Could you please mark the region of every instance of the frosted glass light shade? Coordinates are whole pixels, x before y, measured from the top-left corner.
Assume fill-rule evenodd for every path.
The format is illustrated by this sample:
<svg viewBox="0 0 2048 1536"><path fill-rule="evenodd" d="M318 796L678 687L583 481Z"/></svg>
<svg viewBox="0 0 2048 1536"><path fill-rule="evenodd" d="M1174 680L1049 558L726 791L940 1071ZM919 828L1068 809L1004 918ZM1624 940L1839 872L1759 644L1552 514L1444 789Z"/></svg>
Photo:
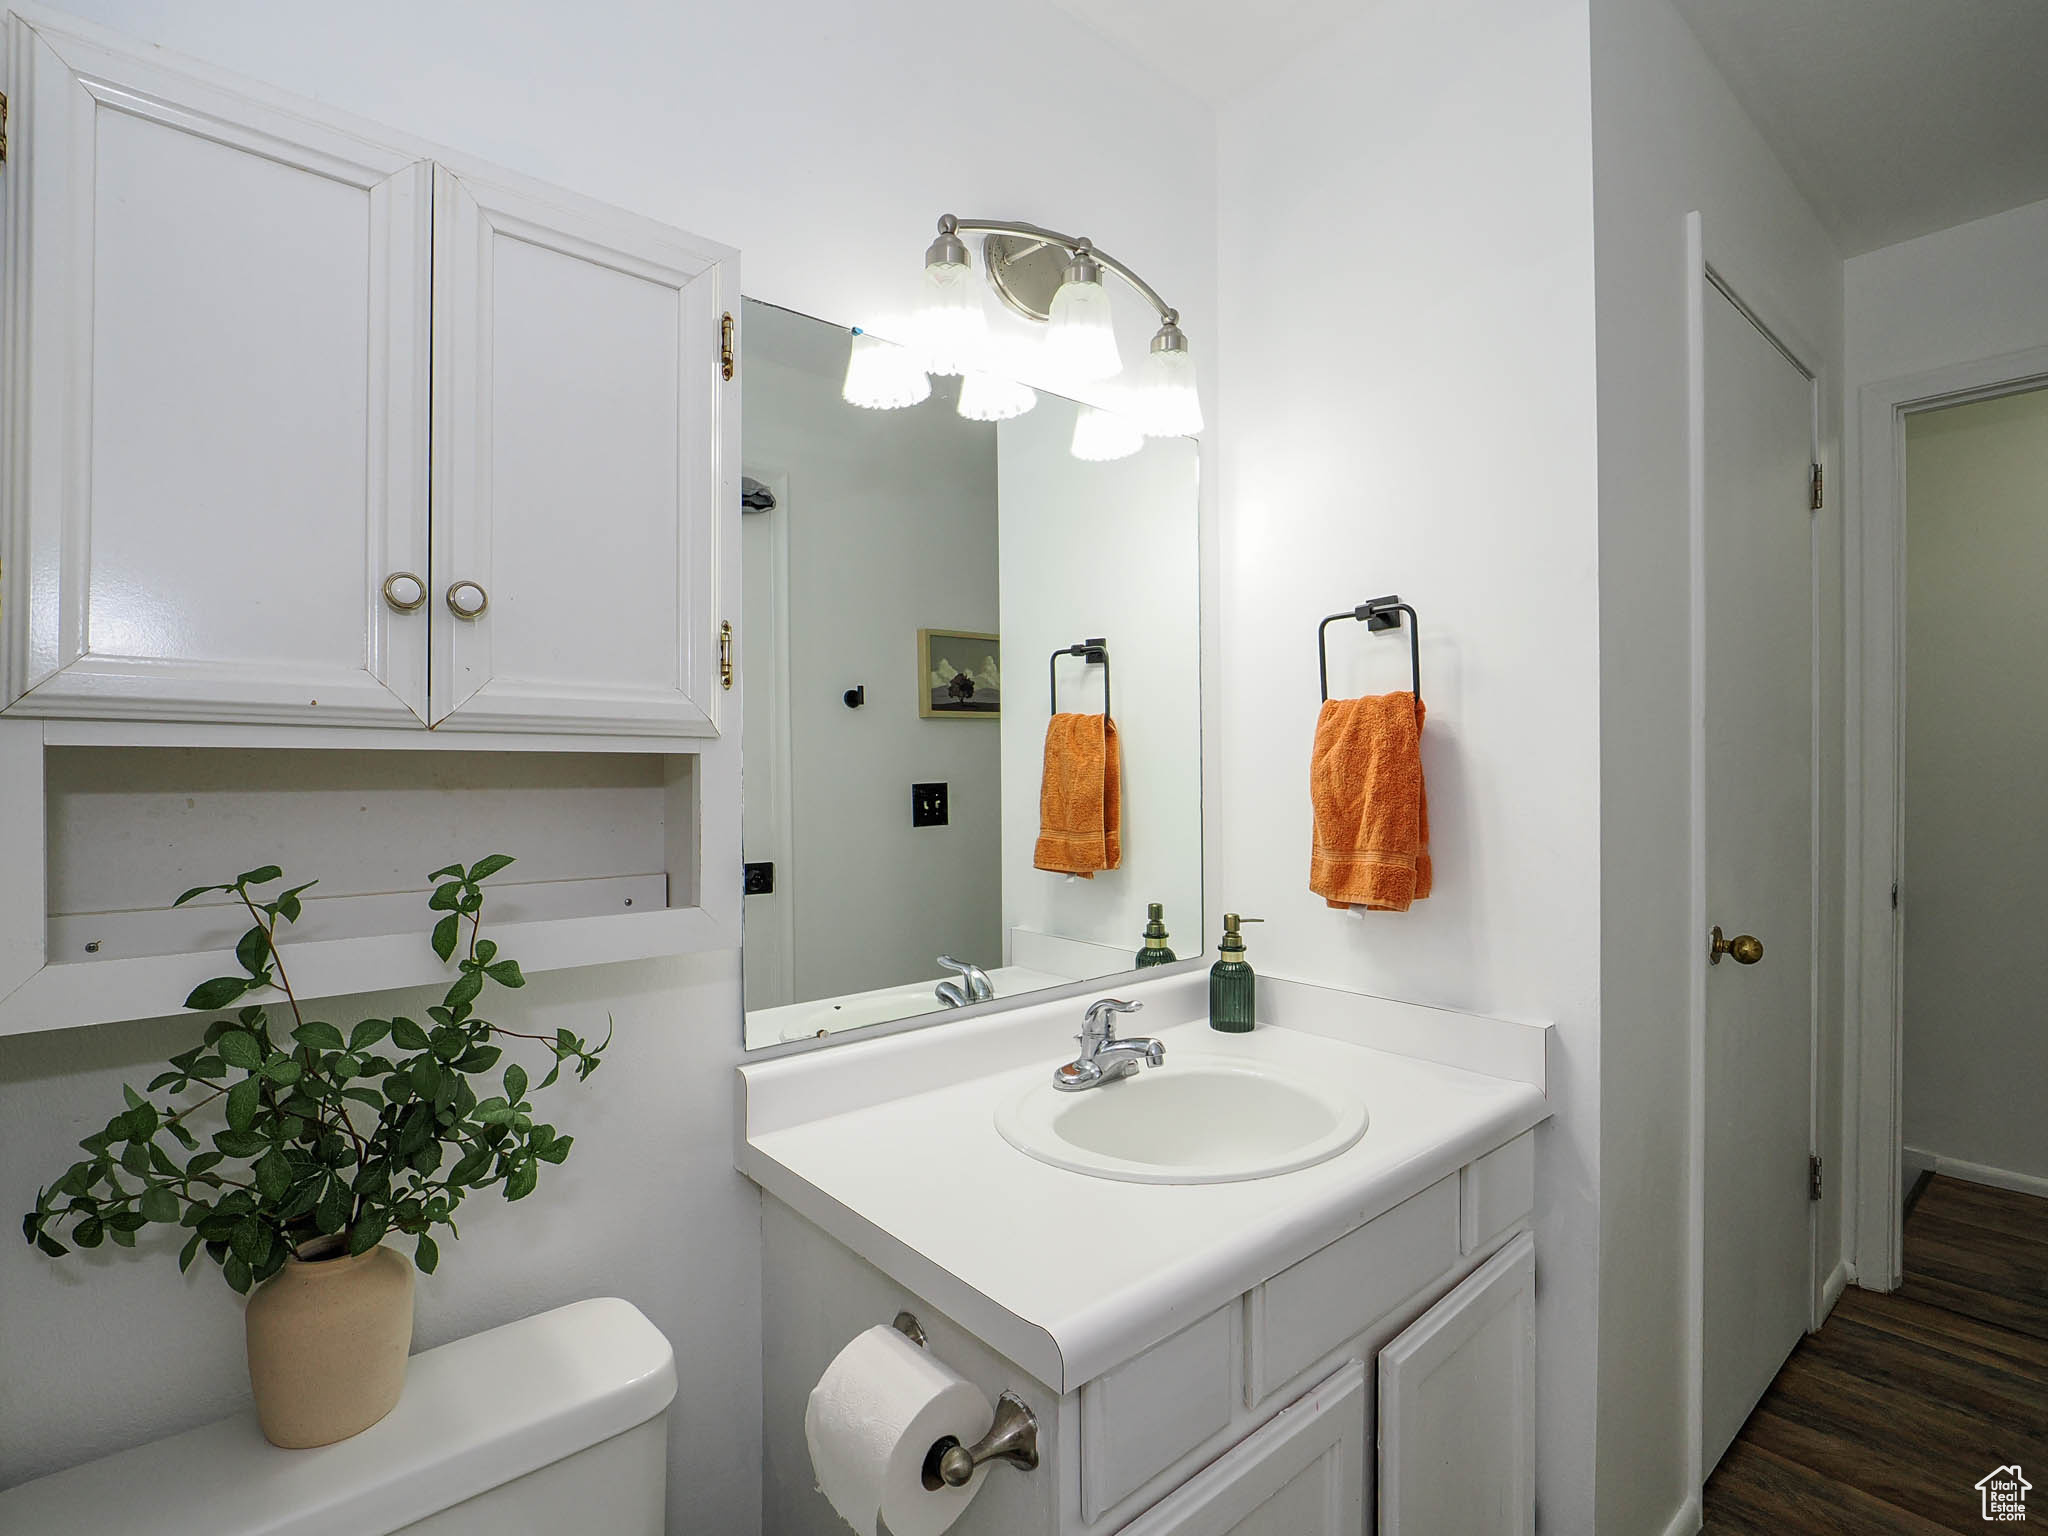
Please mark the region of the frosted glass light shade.
<svg viewBox="0 0 2048 1536"><path fill-rule="evenodd" d="M841 396L849 404L868 409L899 409L920 403L931 395L930 378L906 349L856 328L852 333L850 353Z"/></svg>
<svg viewBox="0 0 2048 1536"><path fill-rule="evenodd" d="M1183 348L1179 350L1155 350L1148 353L1139 370L1140 380L1132 403L1137 422L1144 434L1151 437L1194 436L1202 432L1204 424L1195 378L1195 366L1191 354Z"/></svg>
<svg viewBox="0 0 2048 1536"><path fill-rule="evenodd" d="M1091 382L1112 377L1122 369L1114 332L1111 301L1102 282L1069 280L1058 289L1050 307L1046 345L1048 360L1059 375L1077 382Z"/></svg>
<svg viewBox="0 0 2048 1536"><path fill-rule="evenodd" d="M1014 418L1029 412L1037 403L1037 394L1030 387L1000 375L983 372L967 372L962 379L957 411L961 417L974 421L995 422Z"/></svg>
<svg viewBox="0 0 2048 1536"><path fill-rule="evenodd" d="M941 262L929 264L923 269L918 306L912 321L913 338L928 372L949 375L965 373L981 365L987 347L988 327L978 291L974 285L972 267L964 263Z"/></svg>
<svg viewBox="0 0 2048 1536"><path fill-rule="evenodd" d="M1140 451L1144 444L1144 434L1128 418L1096 406L1083 406L1077 416L1070 447L1073 457L1085 461L1102 462L1126 458Z"/></svg>

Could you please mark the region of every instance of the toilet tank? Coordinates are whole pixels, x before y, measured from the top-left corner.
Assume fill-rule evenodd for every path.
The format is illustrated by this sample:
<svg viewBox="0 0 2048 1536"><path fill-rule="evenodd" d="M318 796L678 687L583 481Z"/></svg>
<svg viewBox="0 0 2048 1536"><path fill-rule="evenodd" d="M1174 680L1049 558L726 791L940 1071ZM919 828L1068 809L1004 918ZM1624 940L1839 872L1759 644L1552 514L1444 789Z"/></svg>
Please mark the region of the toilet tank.
<svg viewBox="0 0 2048 1536"><path fill-rule="evenodd" d="M667 1340L630 1302L611 1298L583 1301L412 1356L401 1402L383 1421L349 1440L310 1450L282 1450L263 1440L252 1408L210 1425L0 1492L0 1532L56 1536L91 1536L117 1531L179 1536L549 1536L564 1532L661 1536L666 1502L666 1410L676 1390L673 1356Z"/></svg>

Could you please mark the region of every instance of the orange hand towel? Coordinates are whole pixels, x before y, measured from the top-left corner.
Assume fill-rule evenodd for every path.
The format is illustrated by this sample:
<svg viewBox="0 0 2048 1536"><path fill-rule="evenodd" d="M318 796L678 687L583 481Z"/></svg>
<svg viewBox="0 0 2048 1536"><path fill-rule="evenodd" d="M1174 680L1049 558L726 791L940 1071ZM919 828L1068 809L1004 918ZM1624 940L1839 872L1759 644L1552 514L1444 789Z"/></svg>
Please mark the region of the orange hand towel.
<svg viewBox="0 0 2048 1536"><path fill-rule="evenodd" d="M1117 869L1120 864L1120 770L1117 728L1107 715L1060 713L1051 717L1046 735L1041 797L1041 832L1035 847L1034 864L1038 869L1092 878L1093 871Z"/></svg>
<svg viewBox="0 0 2048 1536"><path fill-rule="evenodd" d="M1403 692L1323 702L1312 751L1311 794L1315 822L1309 887L1335 908L1362 906L1377 910L1401 911L1430 894L1432 883L1426 796L1419 748L1423 706L1411 693Z"/></svg>

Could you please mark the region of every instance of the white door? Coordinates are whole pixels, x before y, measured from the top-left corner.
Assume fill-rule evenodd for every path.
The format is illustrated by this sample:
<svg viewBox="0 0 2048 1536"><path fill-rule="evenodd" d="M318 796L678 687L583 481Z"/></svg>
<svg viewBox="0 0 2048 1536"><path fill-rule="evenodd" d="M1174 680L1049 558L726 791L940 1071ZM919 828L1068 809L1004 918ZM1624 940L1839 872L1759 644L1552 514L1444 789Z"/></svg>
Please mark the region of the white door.
<svg viewBox="0 0 2048 1536"><path fill-rule="evenodd" d="M5 307L9 464L0 530L4 558L4 701L19 713L192 720L416 724L426 713L426 610L390 606L380 594L388 575L427 572L427 410L430 166L425 162L102 45L10 16L5 25L9 155L4 171L7 232Z"/></svg>
<svg viewBox="0 0 2048 1536"><path fill-rule="evenodd" d="M725 482L738 406L720 379L721 315L738 304L734 253L631 215L551 194L546 196L435 169L432 722L445 729L715 736L720 714L718 547L726 517L737 518L737 474Z"/></svg>
<svg viewBox="0 0 2048 1536"><path fill-rule="evenodd" d="M1810 512L1814 393L1812 380L1711 283L1705 296L1705 828L1707 917L1728 937L1761 940L1762 958L1750 964L1728 955L1706 970L1703 1343L1705 1466L1715 1465L1811 1321L1812 1240L1809 1190L1813 1005L1813 614Z"/></svg>
<svg viewBox="0 0 2048 1536"><path fill-rule="evenodd" d="M1533 1238L1524 1231L1384 1348L1379 1355L1379 1536L1530 1536L1535 1527L1535 1279Z"/></svg>
<svg viewBox="0 0 2048 1536"><path fill-rule="evenodd" d="M749 1012L794 1002L793 871L791 840L790 723L788 711L788 477L763 474L756 503L742 512L741 672L744 732L742 854L751 875L744 902L744 1005ZM754 877L758 866L766 866L765 878Z"/></svg>
<svg viewBox="0 0 2048 1536"><path fill-rule="evenodd" d="M1366 1385L1364 1365L1353 1360L1119 1532L1119 1536L1360 1536L1366 1527L1364 1486Z"/></svg>

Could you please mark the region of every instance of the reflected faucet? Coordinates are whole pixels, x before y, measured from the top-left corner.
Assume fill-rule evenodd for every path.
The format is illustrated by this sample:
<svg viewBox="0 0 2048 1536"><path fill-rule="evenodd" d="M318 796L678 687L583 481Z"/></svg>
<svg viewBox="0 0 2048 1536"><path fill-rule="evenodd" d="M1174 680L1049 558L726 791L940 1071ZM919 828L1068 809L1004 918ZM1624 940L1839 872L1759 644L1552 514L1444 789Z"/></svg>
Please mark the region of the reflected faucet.
<svg viewBox="0 0 2048 1536"><path fill-rule="evenodd" d="M939 955L936 962L943 968L956 974L959 980L941 980L936 989L937 998L950 1009L991 1000L995 997L995 990L986 972L977 966L946 955Z"/></svg>

